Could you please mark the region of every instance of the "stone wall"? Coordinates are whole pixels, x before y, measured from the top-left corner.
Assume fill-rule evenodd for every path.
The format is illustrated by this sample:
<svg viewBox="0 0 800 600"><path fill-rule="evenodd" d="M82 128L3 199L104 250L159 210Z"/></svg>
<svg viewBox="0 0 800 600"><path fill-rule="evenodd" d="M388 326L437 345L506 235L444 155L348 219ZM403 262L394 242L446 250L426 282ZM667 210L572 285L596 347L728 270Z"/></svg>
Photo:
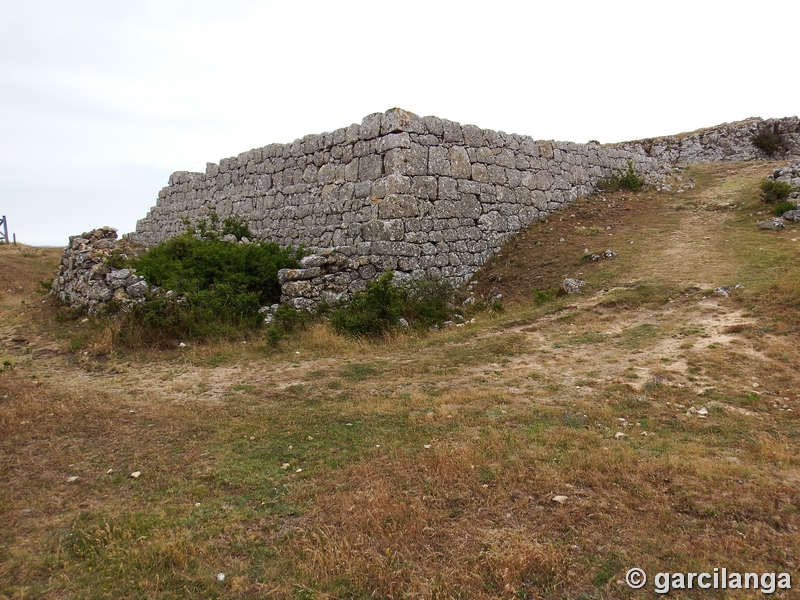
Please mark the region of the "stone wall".
<svg viewBox="0 0 800 600"><path fill-rule="evenodd" d="M767 157L752 144L751 137L767 126L781 135L785 147L777 158L800 156L800 121L795 117L777 120L751 119L685 134L605 146L534 140L530 137L487 130L434 117L420 117L398 108L365 117L362 122L327 134L309 135L290 144L273 144L207 165L205 173L176 172L171 175L168 186L161 190L156 204L129 238L149 246L186 231L186 221L193 223L214 211L220 218L241 215L258 239L274 241L284 246L303 246L315 253L300 268L279 273L284 300L301 309L346 298L384 270L394 270L398 279L428 275L465 280L498 251L510 235L583 196L593 193L598 180L625 170L630 159L637 173L650 183L660 183L677 165L724 160L753 160Z"/></svg>
<svg viewBox="0 0 800 600"><path fill-rule="evenodd" d="M119 269L111 267L108 263L111 256L118 253L125 259L124 248L119 247L117 239L117 231L110 227L104 227L76 236L71 236L67 247L63 253L58 273L51 286L51 293L57 296L64 302L75 308L85 308L90 313L94 313L110 301L115 300L123 304L142 302L149 296L160 293L158 289L148 285L144 278L135 274L132 269L125 268Z"/></svg>
<svg viewBox="0 0 800 600"><path fill-rule="evenodd" d="M639 155L643 155L654 158L663 164L682 165L711 162L792 159L800 156L800 120L797 116L788 118L763 120L759 118L754 118L704 129L689 133L641 140L612 145L616 149ZM763 129L769 129L780 136L783 147L771 157L753 145L751 139Z"/></svg>
<svg viewBox="0 0 800 600"><path fill-rule="evenodd" d="M214 210L221 219L234 214L243 217L257 238L349 258L351 262L346 267L337 262L336 293L358 290L377 273L390 268L401 277L426 275L466 279L503 245L508 236L594 190L597 180L624 170L630 157L638 173L654 182L663 178L657 161L638 153L598 146L535 140L529 137L486 130L433 117L422 118L399 108L365 117L361 123L325 134L307 136L288 145L271 144L207 166L205 173L175 172L155 205L129 238L150 246L186 230L185 221L195 222ZM321 275L316 271L291 275L289 281L308 281ZM308 289L308 284L295 284L289 288Z"/></svg>

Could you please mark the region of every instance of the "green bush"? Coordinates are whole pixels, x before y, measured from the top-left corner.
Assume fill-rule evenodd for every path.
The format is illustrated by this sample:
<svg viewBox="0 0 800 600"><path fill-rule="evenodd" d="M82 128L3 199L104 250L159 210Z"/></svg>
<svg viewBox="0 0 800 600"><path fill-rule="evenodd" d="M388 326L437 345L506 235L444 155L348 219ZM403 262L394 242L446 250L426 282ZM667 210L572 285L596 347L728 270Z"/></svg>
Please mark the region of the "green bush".
<svg viewBox="0 0 800 600"><path fill-rule="evenodd" d="M605 179L598 180L597 187L600 191L612 193L622 190L633 191L639 191L644 187L645 181L636 175L633 165L633 161L629 158L627 161L627 169L625 173L616 173Z"/></svg>
<svg viewBox="0 0 800 600"><path fill-rule="evenodd" d="M266 330L266 340L268 346L275 347L279 342L295 332L305 329L313 322L318 319L318 314L314 314L308 311L296 309L287 304L282 304L274 311L272 322Z"/></svg>
<svg viewBox="0 0 800 600"><path fill-rule="evenodd" d="M426 329L453 319L456 314L456 290L447 280L435 278L424 278L413 280L398 286L393 285L393 272L387 271L376 280L370 283L365 291L355 294L350 302L333 310L331 314L331 323L337 331L354 335L380 335L398 327L401 316L407 321L410 327L417 329Z"/></svg>
<svg viewBox="0 0 800 600"><path fill-rule="evenodd" d="M760 185L762 200L770 204L787 200L788 196L793 192L792 186L786 182L771 180L765 180Z"/></svg>
<svg viewBox="0 0 800 600"><path fill-rule="evenodd" d="M402 308L402 315L409 323L418 328L427 328L451 319L454 313L453 304L455 290L451 283L444 279L438 278L426 277L420 279L412 280L402 287L405 294L404 304Z"/></svg>
<svg viewBox="0 0 800 600"><path fill-rule="evenodd" d="M175 340L201 340L211 338L229 338L240 337L248 331L258 328L263 322L263 316L258 312L260 305L257 295L226 284L222 284L207 290L200 290L181 297L158 297L133 306L124 316L125 321L120 328L117 338L122 344L129 347L164 346Z"/></svg>
<svg viewBox="0 0 800 600"><path fill-rule="evenodd" d="M774 206L773 211L774 216L781 216L788 211L794 210L798 207L794 202L788 201L783 201L778 203Z"/></svg>
<svg viewBox="0 0 800 600"><path fill-rule="evenodd" d="M376 280L370 283L365 292L356 293L348 304L334 311L331 317L331 322L336 330L353 335L378 335L396 327L405 303L406 295L405 291L392 284L393 275L392 271L387 271Z"/></svg>
<svg viewBox="0 0 800 600"><path fill-rule="evenodd" d="M203 220L196 228L162 243L128 262L150 285L160 287L165 293L134 307L124 315L118 338L126 346L161 344L177 339L185 340L240 336L261 326L264 320L259 310L261 306L278 302L281 294L277 274L279 268L296 268L302 252L283 249L272 243L257 243L241 244L220 241L224 235L232 234L239 240L243 237L252 238L252 233L239 218L227 218L221 225L213 213L210 224ZM174 294L166 295L170 289Z"/></svg>
<svg viewBox="0 0 800 600"><path fill-rule="evenodd" d="M211 289L222 284L232 286L246 293L254 293L262 304L272 304L279 301L281 292L277 277L278 269L296 267L300 254L271 243L238 244L220 241L219 237L196 238L190 232L167 240L131 261L131 265L152 285L181 294L193 293Z"/></svg>
<svg viewBox="0 0 800 600"><path fill-rule="evenodd" d="M773 155L780 149L782 142L778 133L768 128L764 128L757 134L751 138L751 143L769 156Z"/></svg>

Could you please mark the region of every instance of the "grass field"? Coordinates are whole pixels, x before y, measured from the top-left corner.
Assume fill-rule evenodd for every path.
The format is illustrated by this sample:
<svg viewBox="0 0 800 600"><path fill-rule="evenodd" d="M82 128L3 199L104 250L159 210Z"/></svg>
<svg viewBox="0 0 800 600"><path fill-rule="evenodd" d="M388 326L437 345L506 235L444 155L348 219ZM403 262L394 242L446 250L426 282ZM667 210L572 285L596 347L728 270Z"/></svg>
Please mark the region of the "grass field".
<svg viewBox="0 0 800 600"><path fill-rule="evenodd" d="M690 171L698 186L686 192L619 193L582 200L510 241L474 278L473 290L488 297L503 293L505 313L480 313L474 326L369 341L343 337L320 324L274 345L260 339L137 353L118 349L111 326L57 305L38 283L56 273L60 250L0 246L0 598L634 598L655 596L652 579L659 572L729 571L790 573L795 591L777 590L771 597L792 599L800 588L800 232L760 232L758 185L776 163L698 165ZM672 598L750 598L762 595L752 590L672 590ZM557 296L554 292L565 275L588 281L583 295ZM651 578L641 592L623 582L631 567L642 568ZM617 251L616 260L586 262L585 252ZM713 290L738 285L726 298Z"/></svg>

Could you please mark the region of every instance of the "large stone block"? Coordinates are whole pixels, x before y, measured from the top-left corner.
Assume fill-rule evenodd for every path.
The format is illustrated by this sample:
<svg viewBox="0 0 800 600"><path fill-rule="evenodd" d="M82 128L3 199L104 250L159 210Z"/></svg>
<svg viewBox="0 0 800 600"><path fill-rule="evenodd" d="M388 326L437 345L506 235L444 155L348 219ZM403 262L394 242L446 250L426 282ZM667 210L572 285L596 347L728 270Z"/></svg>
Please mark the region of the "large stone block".
<svg viewBox="0 0 800 600"><path fill-rule="evenodd" d="M398 148L390 150L385 154L383 163L386 174L394 174L414 176L417 175L427 175L428 151L428 147L415 144L410 148Z"/></svg>
<svg viewBox="0 0 800 600"><path fill-rule="evenodd" d="M412 177L395 174L390 174L384 178L387 194L408 194L412 193Z"/></svg>
<svg viewBox="0 0 800 600"><path fill-rule="evenodd" d="M441 200L456 200L459 198L459 194L457 186L457 180L449 177L439 177L438 182L438 198Z"/></svg>
<svg viewBox="0 0 800 600"><path fill-rule="evenodd" d="M423 122L425 126L428 133L437 137L442 138L444 129L441 119L434 116L427 116L423 118Z"/></svg>
<svg viewBox="0 0 800 600"><path fill-rule="evenodd" d="M384 153L395 148L411 148L412 144L411 138L407 132L400 133L394 133L385 135L377 140L377 151L380 153Z"/></svg>
<svg viewBox="0 0 800 600"><path fill-rule="evenodd" d="M359 133L359 140L370 140L379 136L381 132L381 121L384 116L380 113L373 113L373 114L366 116L362 121Z"/></svg>
<svg viewBox="0 0 800 600"><path fill-rule="evenodd" d="M436 199L437 197L438 189L437 178L432 176L416 176L412 178L411 192L415 197L423 199Z"/></svg>
<svg viewBox="0 0 800 600"><path fill-rule="evenodd" d="M483 130L475 125L468 124L462 126L462 130L465 143L470 146L477 148L486 145L487 141Z"/></svg>
<svg viewBox="0 0 800 600"><path fill-rule="evenodd" d="M483 147L476 150L476 160L477 162L489 165L491 164L495 164L495 153L493 149L488 147Z"/></svg>
<svg viewBox="0 0 800 600"><path fill-rule="evenodd" d="M488 165L489 182L501 185L506 185L507 181L506 173L504 168L498 165Z"/></svg>
<svg viewBox="0 0 800 600"><path fill-rule="evenodd" d="M472 165L472 177L473 181L482 183L489 182L489 175L488 170L486 165L478 163Z"/></svg>
<svg viewBox="0 0 800 600"><path fill-rule="evenodd" d="M476 219L482 214L482 207L475 194L463 194L457 204L459 216L465 218L472 219Z"/></svg>
<svg viewBox="0 0 800 600"><path fill-rule="evenodd" d="M451 168L448 149L440 146L439 146L429 148L428 155L428 174L434 175L451 176Z"/></svg>
<svg viewBox="0 0 800 600"><path fill-rule="evenodd" d="M360 181L373 181L380 178L383 173L383 162L380 156L376 155L368 155L366 156L362 156L359 160L358 176Z"/></svg>
<svg viewBox="0 0 800 600"><path fill-rule="evenodd" d="M451 172L451 176L460 179L467 179L471 177L471 164L466 148L455 146L449 149L449 159Z"/></svg>
<svg viewBox="0 0 800 600"><path fill-rule="evenodd" d="M465 143L461 126L457 123L444 119L441 120L443 127L443 137L445 142L450 142L460 144Z"/></svg>
<svg viewBox="0 0 800 600"><path fill-rule="evenodd" d="M408 111L398 108L394 108L387 111L382 115L381 122L381 133L382 135L400 132L410 132L422 134L427 130L424 123L420 117Z"/></svg>
<svg viewBox="0 0 800 600"><path fill-rule="evenodd" d="M401 194L389 194L382 200L378 206L378 217L382 219L390 219L414 217L419 216L419 202L413 195Z"/></svg>

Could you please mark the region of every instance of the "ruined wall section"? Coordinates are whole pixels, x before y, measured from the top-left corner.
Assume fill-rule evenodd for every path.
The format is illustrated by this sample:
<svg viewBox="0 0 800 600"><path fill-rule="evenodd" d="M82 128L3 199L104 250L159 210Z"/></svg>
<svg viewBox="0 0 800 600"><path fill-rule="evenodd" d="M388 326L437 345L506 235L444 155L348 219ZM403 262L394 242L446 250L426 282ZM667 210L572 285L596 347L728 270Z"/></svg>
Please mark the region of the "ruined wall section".
<svg viewBox="0 0 800 600"><path fill-rule="evenodd" d="M610 147L634 154L648 156L663 164L680 165L725 161L734 162L758 160L770 160L791 159L800 157L800 120L797 116L778 119L766 119L754 118L732 123L727 123L689 133L634 141L611 145ZM752 141L753 137L766 128L779 136L783 146L771 157L755 146Z"/></svg>
<svg viewBox="0 0 800 600"><path fill-rule="evenodd" d="M361 123L325 134L307 136L288 145L271 144L207 166L205 173L176 172L170 177L169 185L159 193L157 204L130 235L131 240L150 245L186 231L184 220L194 222L214 210L220 218L240 214L257 237L287 246L302 246L315 251L336 248L336 253L353 258L361 274L355 279L366 280L387 268L413 276L428 275L464 278L470 275L501 247L508 236L594 190L596 180L625 169L631 156L637 171L648 179L659 179L657 160L627 150L560 142L536 141L529 137L486 130L433 117L422 118L399 108L367 116Z"/></svg>

